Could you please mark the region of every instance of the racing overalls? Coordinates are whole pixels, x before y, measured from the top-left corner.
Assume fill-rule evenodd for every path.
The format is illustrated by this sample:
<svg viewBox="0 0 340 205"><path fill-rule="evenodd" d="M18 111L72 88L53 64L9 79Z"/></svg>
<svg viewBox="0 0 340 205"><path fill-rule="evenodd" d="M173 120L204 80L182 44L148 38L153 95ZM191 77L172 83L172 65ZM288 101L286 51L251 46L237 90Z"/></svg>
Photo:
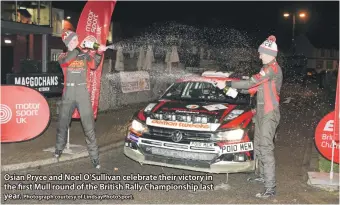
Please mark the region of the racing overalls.
<svg viewBox="0 0 340 205"><path fill-rule="evenodd" d="M275 171L274 144L274 138L280 119L279 102L280 98L279 97L283 78L282 71L275 59L273 61L263 66L258 74L253 75L249 80L234 81L230 82L227 86L238 89L248 89L251 94L255 89L257 92L257 100L255 122L254 149L255 158L259 161L258 169L259 167L260 177L264 178L266 188L273 188L276 186Z"/></svg>
<svg viewBox="0 0 340 205"><path fill-rule="evenodd" d="M102 56L97 52L93 58L88 52L86 53L81 48L77 48L59 57L58 61L63 69L65 81L64 84L64 91L62 97L61 107L59 115L56 139L56 151L61 151L64 149L67 142L67 131L75 108L77 108L80 114L81 121L86 138L87 147L92 163L99 163L99 156L94 127L94 119L92 106L91 104L89 92L87 88L87 68L95 69L99 66Z"/></svg>

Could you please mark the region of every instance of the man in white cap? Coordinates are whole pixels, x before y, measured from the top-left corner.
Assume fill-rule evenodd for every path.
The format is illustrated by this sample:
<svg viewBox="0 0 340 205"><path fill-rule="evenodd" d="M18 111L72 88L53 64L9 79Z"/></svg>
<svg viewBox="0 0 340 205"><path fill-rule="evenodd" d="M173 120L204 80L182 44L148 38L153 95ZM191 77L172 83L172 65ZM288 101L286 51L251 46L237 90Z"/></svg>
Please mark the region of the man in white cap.
<svg viewBox="0 0 340 205"><path fill-rule="evenodd" d="M257 104L255 120L256 120L254 142L254 151L255 159L258 159L259 165L259 175L253 178L249 178L248 181L260 182L265 184L265 191L257 194L256 197L263 198L274 196L276 192L275 163L274 152L274 137L280 120L279 101L279 96L283 78L281 69L276 60L278 50L275 36L269 36L268 39L263 42L258 49L259 56L263 63L263 66L258 74L252 76L249 80L233 81L227 81L223 92L227 92L229 88L244 89L251 91L256 90L257 92Z"/></svg>

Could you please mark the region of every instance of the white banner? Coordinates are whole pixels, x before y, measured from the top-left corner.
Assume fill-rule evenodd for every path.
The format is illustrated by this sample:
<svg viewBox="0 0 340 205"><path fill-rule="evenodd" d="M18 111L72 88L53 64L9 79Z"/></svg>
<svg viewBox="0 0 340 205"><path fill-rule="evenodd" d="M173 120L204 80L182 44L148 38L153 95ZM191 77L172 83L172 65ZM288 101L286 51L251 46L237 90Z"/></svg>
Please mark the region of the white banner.
<svg viewBox="0 0 340 205"><path fill-rule="evenodd" d="M134 72L120 72L120 76L122 92L124 93L137 92L141 91L150 90L150 80L149 73L145 71L136 71Z"/></svg>

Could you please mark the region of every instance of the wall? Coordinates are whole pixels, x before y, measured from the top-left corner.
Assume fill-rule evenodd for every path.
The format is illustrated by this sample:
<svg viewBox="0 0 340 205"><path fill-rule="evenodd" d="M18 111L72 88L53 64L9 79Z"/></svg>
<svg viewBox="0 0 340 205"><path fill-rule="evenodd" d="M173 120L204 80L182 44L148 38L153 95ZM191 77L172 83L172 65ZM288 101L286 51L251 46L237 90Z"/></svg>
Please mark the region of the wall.
<svg viewBox="0 0 340 205"><path fill-rule="evenodd" d="M189 73L184 71L172 74L168 74L164 72L164 64L155 64L150 72L150 90L137 92L127 93L123 93L121 88L120 75L119 73L109 73L109 71L114 64L111 60L105 60L103 70L101 82L101 87L99 105L99 111L104 111L113 109L117 109L129 104L139 103L146 102L157 99L168 87L171 83L175 82L179 78L184 76L182 75L192 75Z"/></svg>
<svg viewBox="0 0 340 205"><path fill-rule="evenodd" d="M14 44L14 56L13 60L14 60L13 64L15 72L16 70L17 72L20 68L21 59L25 59L28 57L27 50L27 41L26 36L17 35ZM13 41L12 42L13 44Z"/></svg>

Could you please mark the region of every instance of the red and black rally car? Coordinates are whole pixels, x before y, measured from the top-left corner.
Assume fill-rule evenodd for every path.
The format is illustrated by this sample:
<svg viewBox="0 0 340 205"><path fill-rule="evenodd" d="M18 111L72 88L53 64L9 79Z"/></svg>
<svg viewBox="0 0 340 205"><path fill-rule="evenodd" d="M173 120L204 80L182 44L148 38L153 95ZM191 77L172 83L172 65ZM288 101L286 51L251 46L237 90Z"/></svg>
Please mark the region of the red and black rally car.
<svg viewBox="0 0 340 205"><path fill-rule="evenodd" d="M199 76L185 77L174 82L157 101L151 102L144 108L136 113L128 130L124 150L124 154L128 157L142 164L148 164L213 173L223 173L246 172L255 170L255 163L253 155L253 148L254 126L252 119L255 113L253 98L250 94L244 94L238 93L237 97L233 98L226 95L216 86L216 82L228 80L239 80L230 78L230 74L224 73L206 72Z"/></svg>

